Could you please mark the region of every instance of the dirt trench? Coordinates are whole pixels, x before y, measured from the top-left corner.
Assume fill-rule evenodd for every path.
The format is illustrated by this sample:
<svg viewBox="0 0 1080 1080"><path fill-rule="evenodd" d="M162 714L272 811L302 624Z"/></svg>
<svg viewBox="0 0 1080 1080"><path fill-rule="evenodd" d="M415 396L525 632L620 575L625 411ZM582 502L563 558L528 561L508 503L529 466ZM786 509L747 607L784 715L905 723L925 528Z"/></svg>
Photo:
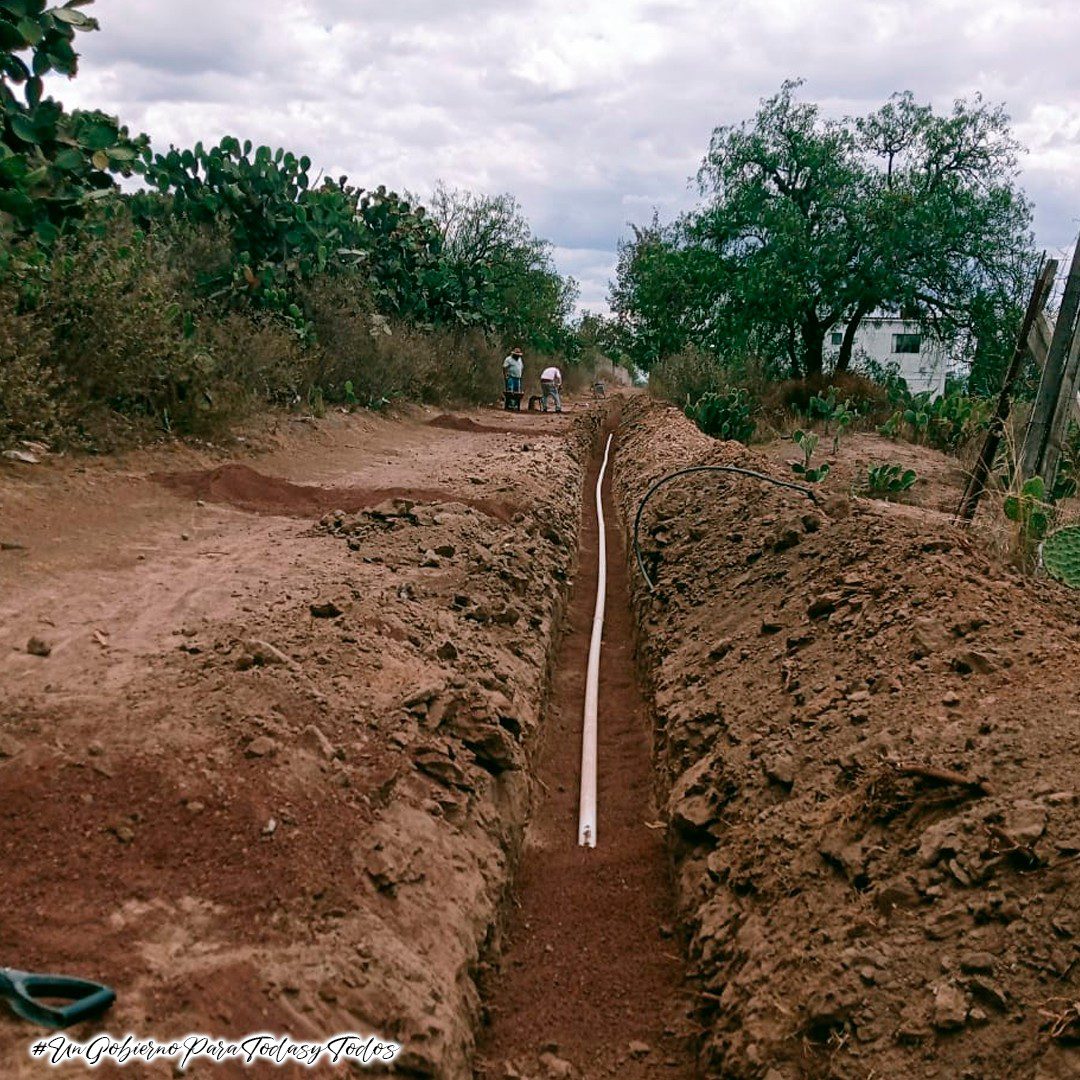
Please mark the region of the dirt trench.
<svg viewBox="0 0 1080 1080"><path fill-rule="evenodd" d="M654 796L650 721L638 679L629 599L624 525L612 497L612 467L603 485L608 563L605 621L601 656L598 737L598 845L594 850L577 845L578 802L585 673L597 586L598 529L593 496L602 454L598 443L585 478L578 564L553 673L536 772L540 787L513 889L503 947L484 989L488 1023L478 1046L477 1076L483 1080L569 1076L592 1080L610 1075L632 1079L693 1076L682 953L675 922L668 859ZM613 432L612 461L623 452L618 433L621 408L614 406L600 438Z"/></svg>
<svg viewBox="0 0 1080 1080"><path fill-rule="evenodd" d="M954 504L960 489L945 458L922 448L918 472L936 477L930 492L901 505L855 497L837 481L819 487L819 506L760 482L705 474L676 480L656 494L644 516L641 548L657 592L636 571L631 580L641 657L648 679L665 820L675 861L679 915L687 931L703 1074L735 1080L865 1080L880 1077L998 1080L1063 1080L1080 1075L1080 716L1080 601L1058 585L1017 575L938 508ZM676 409L639 399L627 406L614 490L627 520L652 482L677 469L700 464L736 464L786 477L775 461L783 448L749 448L705 438ZM850 453L890 460L892 443L862 435L831 475L851 474Z"/></svg>

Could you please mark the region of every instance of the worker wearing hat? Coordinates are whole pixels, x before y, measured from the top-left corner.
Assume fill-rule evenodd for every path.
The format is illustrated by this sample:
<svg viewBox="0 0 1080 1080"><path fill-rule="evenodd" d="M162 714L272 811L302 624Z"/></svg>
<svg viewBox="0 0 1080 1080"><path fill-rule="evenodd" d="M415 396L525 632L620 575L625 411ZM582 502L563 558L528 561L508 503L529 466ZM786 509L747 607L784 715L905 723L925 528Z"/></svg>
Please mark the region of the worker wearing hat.
<svg viewBox="0 0 1080 1080"><path fill-rule="evenodd" d="M522 388L523 366L523 353L521 347L514 347L509 355L504 359L503 368L506 384L505 389L511 393L520 393Z"/></svg>

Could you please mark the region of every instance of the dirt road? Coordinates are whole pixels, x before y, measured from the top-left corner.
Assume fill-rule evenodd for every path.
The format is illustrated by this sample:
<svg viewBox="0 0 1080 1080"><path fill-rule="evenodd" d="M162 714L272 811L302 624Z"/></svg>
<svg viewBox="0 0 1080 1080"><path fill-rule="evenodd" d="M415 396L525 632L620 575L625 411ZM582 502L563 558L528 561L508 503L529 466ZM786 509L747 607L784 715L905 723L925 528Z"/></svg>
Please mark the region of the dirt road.
<svg viewBox="0 0 1080 1080"><path fill-rule="evenodd" d="M108 1028L162 1038L192 1032L228 1036L267 1029L310 1039L341 1031L372 1031L406 1045L398 1066L425 1075L464 1076L480 1006L473 978L497 916L531 796L525 758L545 699L549 651L574 563L582 474L592 440L590 419L491 416L438 420L332 416L314 425L287 425L267 454L230 463L220 451L172 450L137 453L120 462L63 461L1 477L0 644L4 658L0 751L0 841L5 897L0 923L0 964L93 977L119 989ZM6 1020L0 1031L0 1072L5 1076L43 1075L25 1056L32 1028ZM124 1070L126 1076L172 1074L160 1064Z"/></svg>

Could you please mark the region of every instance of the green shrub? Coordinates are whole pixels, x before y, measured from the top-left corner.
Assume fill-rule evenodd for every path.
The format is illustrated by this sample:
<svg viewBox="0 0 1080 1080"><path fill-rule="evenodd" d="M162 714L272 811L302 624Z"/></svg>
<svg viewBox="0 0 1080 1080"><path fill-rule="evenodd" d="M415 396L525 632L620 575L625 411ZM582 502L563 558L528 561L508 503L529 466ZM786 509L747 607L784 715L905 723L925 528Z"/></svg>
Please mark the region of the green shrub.
<svg viewBox="0 0 1080 1080"><path fill-rule="evenodd" d="M917 473L912 469L905 470L900 464L879 464L868 468L867 491L874 497L888 498L899 494L911 488L917 480Z"/></svg>
<svg viewBox="0 0 1080 1080"><path fill-rule="evenodd" d="M114 222L101 236L83 235L77 242L63 241L57 247L50 281L39 308L50 320L53 331L53 364L87 401L99 402L121 412L152 417L168 427L205 403L204 393L213 379L213 360L194 340L189 314L194 301L189 282L169 263L169 243L134 228L127 220Z"/></svg>
<svg viewBox="0 0 1080 1080"><path fill-rule="evenodd" d="M720 439L737 441L747 444L755 433L756 425L753 415L755 405L748 391L743 388L731 388L725 391L704 393L692 406L688 401L685 412L704 433Z"/></svg>
<svg viewBox="0 0 1080 1080"><path fill-rule="evenodd" d="M883 363L863 354L858 363L858 373L884 392L885 400L889 405L898 406L905 404L912 396L907 382L900 373L899 365L893 363Z"/></svg>
<svg viewBox="0 0 1080 1080"><path fill-rule="evenodd" d="M968 395L956 389L935 397L929 391L910 396L903 408L896 411L885 424L878 429L881 434L894 438L904 433L905 426L913 441L930 445L947 452L954 453L987 430L993 410L993 401Z"/></svg>
<svg viewBox="0 0 1080 1080"><path fill-rule="evenodd" d="M649 384L653 394L675 402L698 401L707 393L722 392L728 388L727 372L716 358L692 347L658 361L650 371Z"/></svg>
<svg viewBox="0 0 1080 1080"><path fill-rule="evenodd" d="M1044 482L1041 477L1036 476L1027 480L1019 487L1006 495L1003 505L1004 514L1015 526L1012 547L1014 561L1024 569L1029 570L1033 567L1038 544L1046 534L1052 519L1053 509L1046 497Z"/></svg>
<svg viewBox="0 0 1080 1080"><path fill-rule="evenodd" d="M16 313L17 300L12 289L0 289L0 448L9 446L19 439L51 439L62 431L64 416L60 396L62 383L46 363L51 345L51 336L44 322L34 316Z"/></svg>
<svg viewBox="0 0 1080 1080"><path fill-rule="evenodd" d="M809 483L818 483L825 479L830 471L830 466L827 462L815 467L811 467L811 460L820 440L819 434L812 432L808 432L800 429L793 433L792 438L796 445L802 450L804 457L803 462L795 461L790 463L794 473L801 478Z"/></svg>

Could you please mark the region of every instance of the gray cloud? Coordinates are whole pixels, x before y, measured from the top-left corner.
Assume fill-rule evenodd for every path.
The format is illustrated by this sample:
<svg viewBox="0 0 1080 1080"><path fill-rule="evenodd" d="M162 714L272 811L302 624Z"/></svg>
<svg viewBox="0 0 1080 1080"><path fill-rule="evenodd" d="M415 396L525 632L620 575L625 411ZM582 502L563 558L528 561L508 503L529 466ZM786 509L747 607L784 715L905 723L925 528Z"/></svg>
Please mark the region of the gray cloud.
<svg viewBox="0 0 1080 1080"><path fill-rule="evenodd" d="M976 91L1006 104L1029 151L1023 179L1036 204L1038 241L1055 250L1071 245L1080 207L1080 80L1075 73L1080 37L1080 9L1069 0L732 0L520 0L511 6L494 0L228 0L97 0L102 33L82 37L83 71L58 94L71 105L105 107L161 144L216 140L227 132L307 153L330 174L426 193L436 182L518 195L538 232L552 240L561 269L580 278L583 306L602 307L619 237L657 208L668 217L692 201L687 186L715 125L741 121L787 77L805 77L805 94L835 116L871 109L895 90L909 89L940 107Z"/></svg>

